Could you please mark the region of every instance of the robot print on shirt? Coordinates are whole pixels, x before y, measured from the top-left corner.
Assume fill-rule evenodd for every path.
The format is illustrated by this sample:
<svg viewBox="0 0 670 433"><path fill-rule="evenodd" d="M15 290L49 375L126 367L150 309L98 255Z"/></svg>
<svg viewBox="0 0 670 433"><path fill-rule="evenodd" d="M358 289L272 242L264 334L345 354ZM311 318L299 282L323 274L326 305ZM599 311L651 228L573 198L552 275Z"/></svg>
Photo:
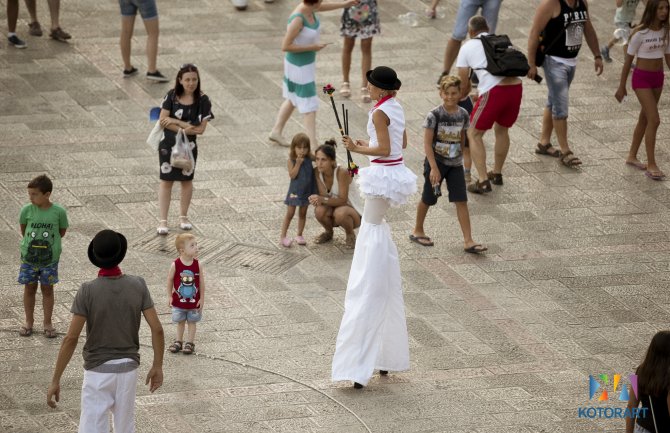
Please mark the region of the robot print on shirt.
<svg viewBox="0 0 670 433"><path fill-rule="evenodd" d="M53 258L52 246L54 240L51 232L41 227L44 224L34 224L29 233L31 239L28 246L27 255L25 259L28 263L39 265L46 265L50 264Z"/></svg>
<svg viewBox="0 0 670 433"><path fill-rule="evenodd" d="M180 274L180 285L177 290L177 292L180 298L180 302L185 302L196 303L196 295L198 290L195 284L195 276L193 272L189 270L183 270Z"/></svg>

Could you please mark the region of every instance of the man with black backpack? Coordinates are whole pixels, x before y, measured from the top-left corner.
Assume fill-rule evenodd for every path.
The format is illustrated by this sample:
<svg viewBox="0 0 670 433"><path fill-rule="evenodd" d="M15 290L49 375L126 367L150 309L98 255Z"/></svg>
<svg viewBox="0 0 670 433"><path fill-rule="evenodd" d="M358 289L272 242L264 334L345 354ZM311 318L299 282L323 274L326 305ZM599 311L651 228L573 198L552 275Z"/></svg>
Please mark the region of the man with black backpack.
<svg viewBox="0 0 670 433"><path fill-rule="evenodd" d="M469 40L461 49L456 62L461 83L461 92L463 96L470 93L469 73L473 69L479 80L478 90L479 95L471 116L468 134L471 156L480 178L468 186L468 191L481 194L493 191L490 184L503 185L502 169L509 149L510 142L508 129L515 123L518 116L522 97L522 85L520 77L527 74L529 67L524 55L513 47L506 36L488 35L489 28L485 18L476 15L468 21ZM495 154L493 170L488 172L486 166L486 153L483 140L484 133L493 127L495 132Z"/></svg>

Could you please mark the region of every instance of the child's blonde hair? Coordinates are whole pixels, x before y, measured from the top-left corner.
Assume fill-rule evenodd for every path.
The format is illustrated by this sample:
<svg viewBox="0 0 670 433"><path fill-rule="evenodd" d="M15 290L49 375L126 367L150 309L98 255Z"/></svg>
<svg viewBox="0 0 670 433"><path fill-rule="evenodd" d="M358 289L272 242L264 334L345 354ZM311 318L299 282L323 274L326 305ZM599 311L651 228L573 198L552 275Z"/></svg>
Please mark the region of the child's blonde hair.
<svg viewBox="0 0 670 433"><path fill-rule="evenodd" d="M308 150L307 155L305 155L305 159L312 159L311 149L311 145L309 137L304 133L298 133L293 137L291 142L290 147L289 155L290 159L297 159L296 148L300 147L301 148L307 148Z"/></svg>
<svg viewBox="0 0 670 433"><path fill-rule="evenodd" d="M189 233L182 233L178 235L177 235L175 239L175 246L178 253L182 252L179 250L183 249L185 243L190 240L195 240L195 236L193 234Z"/></svg>
<svg viewBox="0 0 670 433"><path fill-rule="evenodd" d="M460 78L457 77L452 75L447 75L443 77L442 77L439 84L439 88L441 91L446 93L447 89L451 87L456 87L460 89L461 82Z"/></svg>

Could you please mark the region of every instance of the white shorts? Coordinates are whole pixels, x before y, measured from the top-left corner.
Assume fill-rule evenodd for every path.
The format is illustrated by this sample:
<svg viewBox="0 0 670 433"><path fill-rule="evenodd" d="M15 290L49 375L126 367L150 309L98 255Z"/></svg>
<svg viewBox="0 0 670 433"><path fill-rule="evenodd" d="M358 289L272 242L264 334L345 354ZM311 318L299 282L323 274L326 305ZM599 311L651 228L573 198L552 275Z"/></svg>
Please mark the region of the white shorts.
<svg viewBox="0 0 670 433"><path fill-rule="evenodd" d="M113 415L114 433L135 433L135 403L138 369L130 371L121 373L102 373L86 370L83 379L81 399L81 411L79 428L78 433L109 432L109 412ZM126 358L109 361L103 365L127 363L133 360Z"/></svg>

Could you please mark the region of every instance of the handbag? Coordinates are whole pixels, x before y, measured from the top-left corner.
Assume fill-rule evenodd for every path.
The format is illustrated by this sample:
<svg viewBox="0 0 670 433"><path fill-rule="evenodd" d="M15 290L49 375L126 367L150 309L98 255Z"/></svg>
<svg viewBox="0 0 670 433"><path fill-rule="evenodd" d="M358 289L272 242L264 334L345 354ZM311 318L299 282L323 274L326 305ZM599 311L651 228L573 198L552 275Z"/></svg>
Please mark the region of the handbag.
<svg viewBox="0 0 670 433"><path fill-rule="evenodd" d="M192 151L192 143L189 142L186 134L183 129L180 128L176 136L176 141L171 150L170 163L171 166L188 172L192 170L194 166L194 157Z"/></svg>
<svg viewBox="0 0 670 433"><path fill-rule="evenodd" d="M163 139L163 132L164 128L160 125L160 121L156 121L146 141L150 145L154 151L157 151L159 146L160 141Z"/></svg>

